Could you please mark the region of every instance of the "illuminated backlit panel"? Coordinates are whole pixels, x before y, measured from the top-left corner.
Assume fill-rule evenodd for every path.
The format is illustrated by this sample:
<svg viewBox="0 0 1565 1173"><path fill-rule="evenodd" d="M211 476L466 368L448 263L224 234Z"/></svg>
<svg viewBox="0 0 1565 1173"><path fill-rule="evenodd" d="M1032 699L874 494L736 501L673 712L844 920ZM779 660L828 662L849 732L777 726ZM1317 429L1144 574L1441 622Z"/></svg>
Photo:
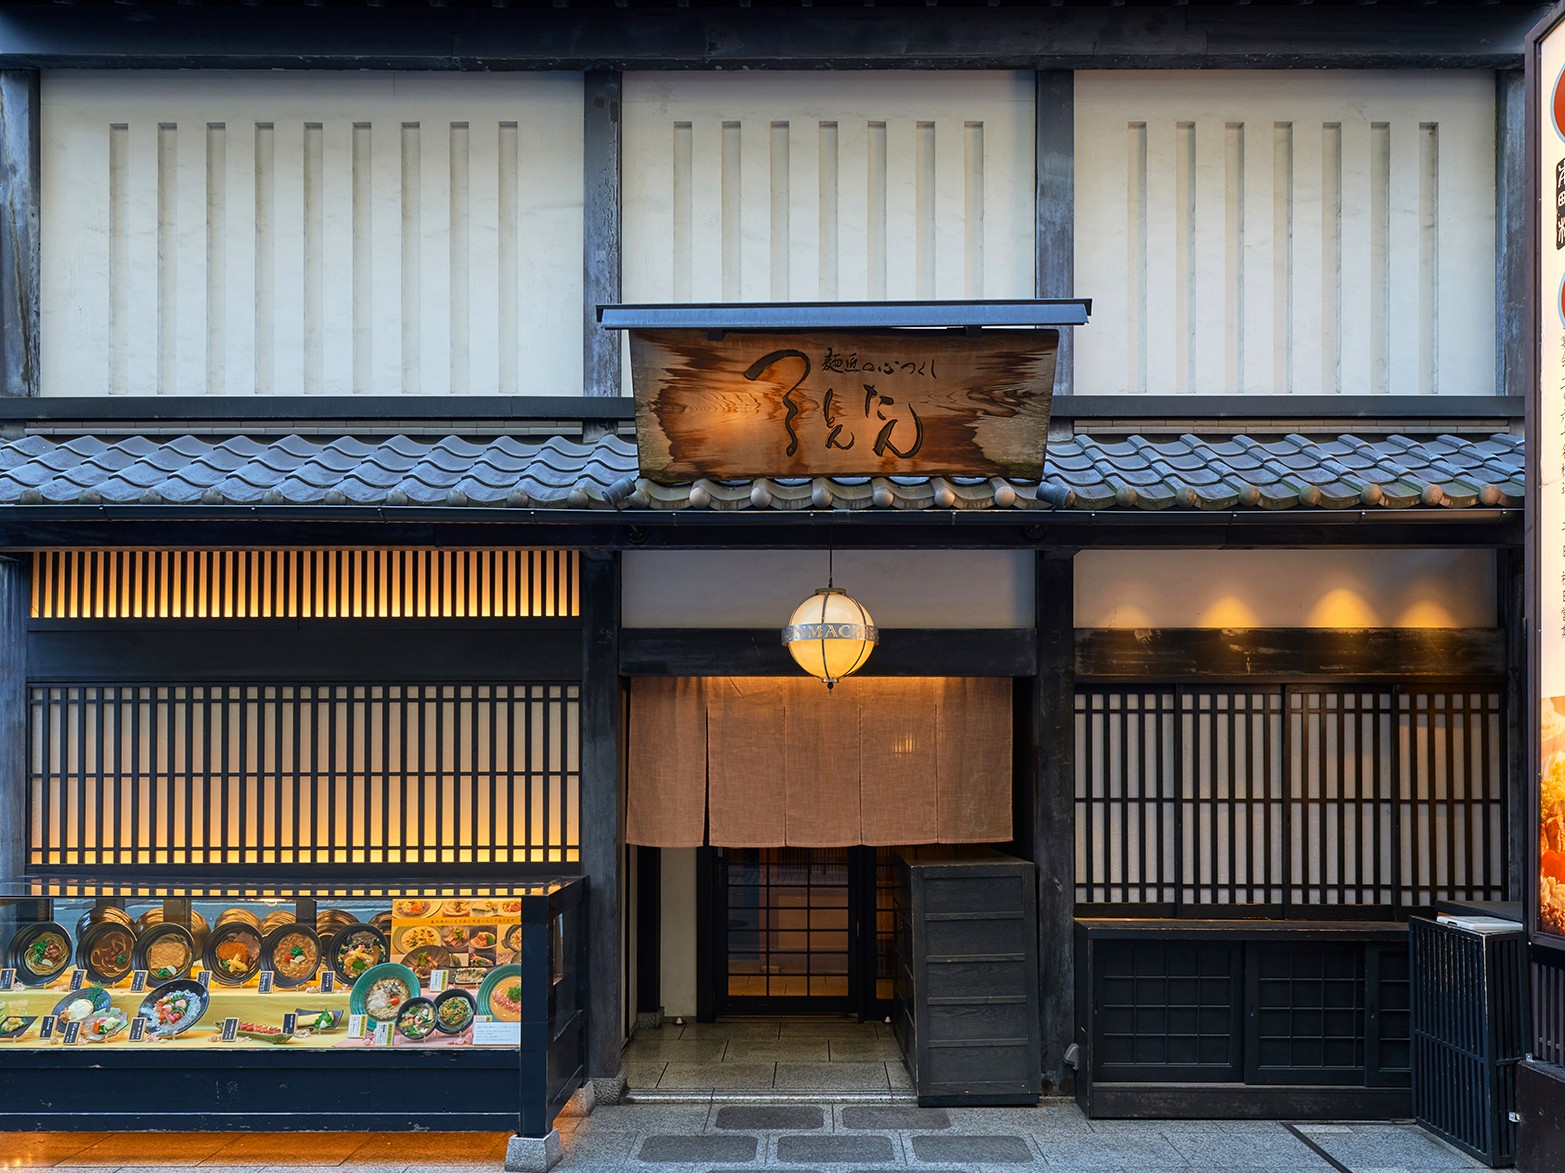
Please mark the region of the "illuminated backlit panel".
<svg viewBox="0 0 1565 1173"><path fill-rule="evenodd" d="M579 558L575 550L294 549L290 550L53 550L36 554L31 616L43 619L371 618L575 618L579 613Z"/></svg>
<svg viewBox="0 0 1565 1173"><path fill-rule="evenodd" d="M126 865L323 864L565 864L579 861L579 689L569 684L274 684L55 685L30 688L29 866L65 868Z"/></svg>

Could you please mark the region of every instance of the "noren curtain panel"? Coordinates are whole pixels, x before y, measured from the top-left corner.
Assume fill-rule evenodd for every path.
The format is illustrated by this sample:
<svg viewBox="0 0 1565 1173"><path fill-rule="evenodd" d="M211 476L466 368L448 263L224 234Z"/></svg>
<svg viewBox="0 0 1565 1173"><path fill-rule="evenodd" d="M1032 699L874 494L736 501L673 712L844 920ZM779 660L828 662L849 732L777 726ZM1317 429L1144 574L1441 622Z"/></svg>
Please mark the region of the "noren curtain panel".
<svg viewBox="0 0 1565 1173"><path fill-rule="evenodd" d="M810 678L641 678L631 691L627 796L627 839L647 846L834 846L1007 841L1011 838L1012 690L1009 678L852 678L830 691Z"/></svg>

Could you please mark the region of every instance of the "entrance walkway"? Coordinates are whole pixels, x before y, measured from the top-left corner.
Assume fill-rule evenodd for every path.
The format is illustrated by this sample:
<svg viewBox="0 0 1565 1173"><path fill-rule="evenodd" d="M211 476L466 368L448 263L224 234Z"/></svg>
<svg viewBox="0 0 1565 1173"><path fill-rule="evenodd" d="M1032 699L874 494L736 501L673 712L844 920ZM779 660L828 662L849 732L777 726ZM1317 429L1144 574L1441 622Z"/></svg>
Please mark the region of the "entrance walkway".
<svg viewBox="0 0 1565 1173"><path fill-rule="evenodd" d="M559 1120L565 1157L558 1170L628 1173L747 1173L785 1169L797 1173L868 1173L872 1170L916 1170L926 1173L1437 1173L1486 1168L1410 1124L1287 1124L1268 1121L1088 1121L1073 1103L1053 1101L1032 1109L961 1108L925 1109L903 1105L794 1103L758 1106L730 1103L684 1106L640 1104L597 1108L590 1117Z"/></svg>
<svg viewBox="0 0 1565 1173"><path fill-rule="evenodd" d="M833 1099L875 1103L912 1102L911 1084L889 1025L859 1022L845 1017L730 1018L713 1023L666 1024L658 1030L639 1030L623 1054L630 1102L702 1104L715 1100L740 1099L752 1104L829 1096Z"/></svg>
<svg viewBox="0 0 1565 1173"><path fill-rule="evenodd" d="M901 1105L797 1103L761 1106L729 1103L599 1106L590 1117L562 1116L558 1121L564 1152L560 1173L727 1173L916 1170L926 1173L1438 1173L1484 1167L1408 1124L1289 1125L1273 1122L1177 1121L1088 1121L1072 1104L1055 1101L1034 1109L922 1109ZM172 1170L232 1173L299 1173L331 1167L348 1173L501 1173L507 1137L493 1134L0 1133L0 1168L52 1168L58 1173Z"/></svg>

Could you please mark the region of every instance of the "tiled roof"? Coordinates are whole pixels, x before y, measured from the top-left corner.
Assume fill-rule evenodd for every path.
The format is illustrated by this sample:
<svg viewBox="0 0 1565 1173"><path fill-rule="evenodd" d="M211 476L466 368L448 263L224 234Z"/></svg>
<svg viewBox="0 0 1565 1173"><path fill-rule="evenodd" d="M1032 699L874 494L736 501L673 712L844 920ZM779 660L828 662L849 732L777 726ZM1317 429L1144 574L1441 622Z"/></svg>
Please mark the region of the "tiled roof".
<svg viewBox="0 0 1565 1173"><path fill-rule="evenodd" d="M1051 441L1042 483L959 477L770 478L660 486L638 478L634 442L611 434L594 441L462 438L240 437L216 440L192 436L52 439L36 435L0 441L0 505L95 504L445 506L685 510L938 509L1218 510L1521 506L1524 451L1518 436L1289 436L1077 436Z"/></svg>

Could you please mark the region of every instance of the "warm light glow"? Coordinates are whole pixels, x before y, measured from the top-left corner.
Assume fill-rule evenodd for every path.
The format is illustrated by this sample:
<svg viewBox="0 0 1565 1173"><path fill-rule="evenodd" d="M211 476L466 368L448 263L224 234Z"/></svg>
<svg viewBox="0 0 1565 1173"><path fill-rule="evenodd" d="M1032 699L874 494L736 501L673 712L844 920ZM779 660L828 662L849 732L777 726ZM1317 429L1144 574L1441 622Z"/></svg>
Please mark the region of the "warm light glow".
<svg viewBox="0 0 1565 1173"><path fill-rule="evenodd" d="M94 550L44 550L35 555L31 615L41 619L246 618L559 618L579 615L579 555L571 550L294 549L290 550Z"/></svg>
<svg viewBox="0 0 1565 1173"><path fill-rule="evenodd" d="M1204 628L1235 629L1246 629L1261 626L1248 600L1232 595L1226 595L1218 598L1208 605L1201 614L1197 626Z"/></svg>
<svg viewBox="0 0 1565 1173"><path fill-rule="evenodd" d="M1407 607L1397 617L1396 626L1406 628L1429 629L1443 629L1461 626L1442 600L1423 599Z"/></svg>
<svg viewBox="0 0 1565 1173"><path fill-rule="evenodd" d="M1306 617L1306 627L1357 629L1383 626L1381 617L1358 590L1345 587L1338 587L1327 592L1316 602Z"/></svg>
<svg viewBox="0 0 1565 1173"><path fill-rule="evenodd" d="M782 633L782 640L799 666L831 687L839 680L854 673L865 663L878 640L878 633L867 610L843 591L835 588L823 588L796 609Z"/></svg>

